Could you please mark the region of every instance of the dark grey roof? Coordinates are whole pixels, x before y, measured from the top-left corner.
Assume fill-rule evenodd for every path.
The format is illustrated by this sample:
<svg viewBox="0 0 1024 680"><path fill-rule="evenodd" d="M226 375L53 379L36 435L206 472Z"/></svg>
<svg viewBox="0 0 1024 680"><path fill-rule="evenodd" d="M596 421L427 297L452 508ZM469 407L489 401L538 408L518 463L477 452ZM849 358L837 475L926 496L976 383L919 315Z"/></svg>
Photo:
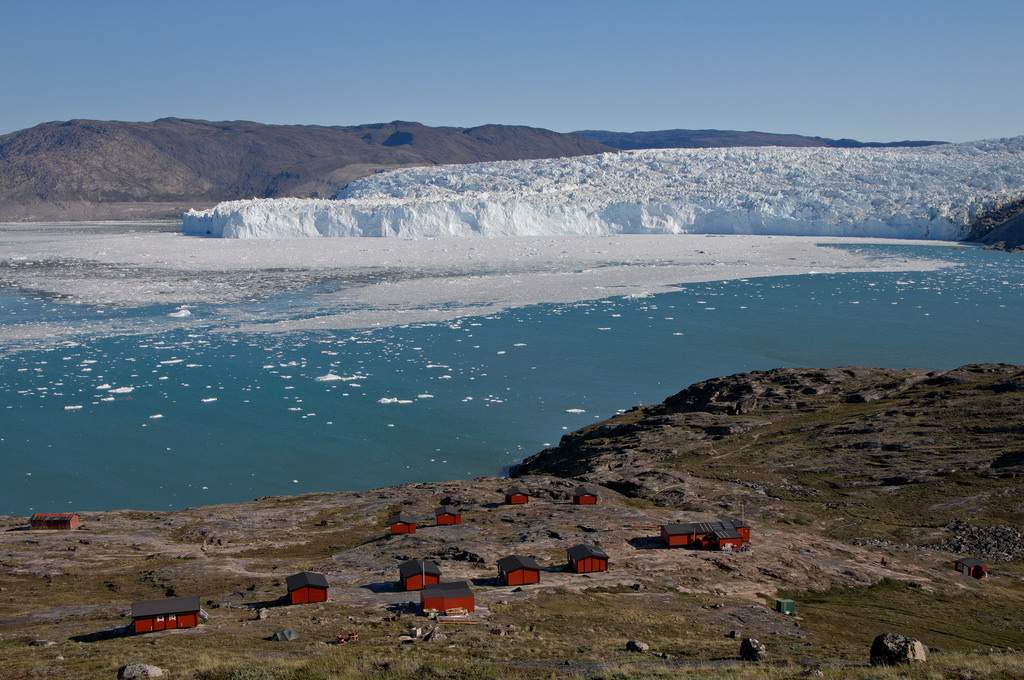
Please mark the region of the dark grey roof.
<svg viewBox="0 0 1024 680"><path fill-rule="evenodd" d="M980 559L972 557L965 558L961 558L956 561L955 564L959 564L967 567L984 566L984 563Z"/></svg>
<svg viewBox="0 0 1024 680"><path fill-rule="evenodd" d="M497 563L499 570L505 573L510 573L519 569L540 570L540 566L531 557L516 555L511 555L498 560Z"/></svg>
<svg viewBox="0 0 1024 680"><path fill-rule="evenodd" d="M286 577L286 584L289 592L306 587L328 588L328 583L326 578L323 574L305 571Z"/></svg>
<svg viewBox="0 0 1024 680"><path fill-rule="evenodd" d="M574 495L578 496L587 495L591 495L596 497L599 495L599 491L595 487L586 485L582 485L575 490Z"/></svg>
<svg viewBox="0 0 1024 680"><path fill-rule="evenodd" d="M713 532L714 537L719 540L742 539L741 534L734 529L721 529Z"/></svg>
<svg viewBox="0 0 1024 680"><path fill-rule="evenodd" d="M505 491L505 495L514 495L519 494L529 496L530 494L528 490L524 486L515 485L510 487Z"/></svg>
<svg viewBox="0 0 1024 680"><path fill-rule="evenodd" d="M400 564L399 569L400 579L406 579L419 574L427 574L441 577L441 572L440 567L435 563L431 561L421 560L411 560Z"/></svg>
<svg viewBox="0 0 1024 680"><path fill-rule="evenodd" d="M439 597L453 598L468 597L472 597L473 593L466 581L448 582L425 586L421 591L421 602L425 599Z"/></svg>
<svg viewBox="0 0 1024 680"><path fill-rule="evenodd" d="M435 511L435 515L448 514L457 515L461 513L458 510L450 506L445 505L438 507Z"/></svg>
<svg viewBox="0 0 1024 680"><path fill-rule="evenodd" d="M713 522L678 523L664 525L665 531L668 535L708 535L718 531L731 531L735 532L736 528L731 520L722 522L717 521Z"/></svg>
<svg viewBox="0 0 1024 680"><path fill-rule="evenodd" d="M409 515L404 512L399 512L388 518L388 524L402 523L409 524L414 524L416 520Z"/></svg>
<svg viewBox="0 0 1024 680"><path fill-rule="evenodd" d="M593 557L604 559L608 559L608 555L604 551L597 547L584 544L580 544L567 549L568 558L573 561L577 561L588 558Z"/></svg>
<svg viewBox="0 0 1024 680"><path fill-rule="evenodd" d="M196 612L200 610L199 596L181 596L172 598L134 602L131 609L133 618L139 618Z"/></svg>

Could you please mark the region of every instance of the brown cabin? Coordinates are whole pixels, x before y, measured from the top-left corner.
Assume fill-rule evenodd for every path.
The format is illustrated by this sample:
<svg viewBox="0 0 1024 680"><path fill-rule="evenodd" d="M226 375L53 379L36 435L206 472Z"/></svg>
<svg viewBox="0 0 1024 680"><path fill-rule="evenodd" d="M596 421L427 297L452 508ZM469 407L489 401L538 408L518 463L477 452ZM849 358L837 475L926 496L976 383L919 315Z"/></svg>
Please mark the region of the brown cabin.
<svg viewBox="0 0 1024 680"><path fill-rule="evenodd" d="M720 521L718 522L700 522L680 524L669 524L661 526L661 538L668 547L687 547L692 549L711 550L740 550L749 543L750 530L748 524L732 521Z"/></svg>
<svg viewBox="0 0 1024 680"><path fill-rule="evenodd" d="M435 562L423 560L410 560L399 565L400 586L403 590L408 591L420 590L428 586L440 583L441 575L441 569Z"/></svg>
<svg viewBox="0 0 1024 680"><path fill-rule="evenodd" d="M201 612L198 596L183 596L158 600L141 601L133 603L131 609L133 632L142 633L170 629L194 627L198 625Z"/></svg>
<svg viewBox="0 0 1024 680"><path fill-rule="evenodd" d="M584 485L577 488L574 493L572 499L572 503L576 505L597 504L598 500L598 493L596 489L592 487Z"/></svg>
<svg viewBox="0 0 1024 680"><path fill-rule="evenodd" d="M513 486L505 491L505 504L527 504L529 500L529 491L521 486Z"/></svg>
<svg viewBox="0 0 1024 680"><path fill-rule="evenodd" d="M304 571L286 578L289 604L298 604L324 602L328 600L328 583L325 576L319 573Z"/></svg>
<svg viewBox="0 0 1024 680"><path fill-rule="evenodd" d="M604 551L597 547L584 544L580 544L567 549L568 565L570 571L577 573L582 573L606 571L608 569L609 557Z"/></svg>
<svg viewBox="0 0 1024 680"><path fill-rule="evenodd" d="M468 612L473 612L475 608L475 597L467 582L457 582L439 583L425 587L420 591L422 609L426 612L430 610L443 612L454 609L463 609Z"/></svg>
<svg viewBox="0 0 1024 680"><path fill-rule="evenodd" d="M987 568L980 559L971 557L958 559L954 564L955 569L966 575L970 576L977 579L983 579L987 578Z"/></svg>
<svg viewBox="0 0 1024 680"><path fill-rule="evenodd" d="M397 534L412 534L416 533L416 522L412 517L403 512L399 512L391 516L388 520L390 527L390 532L392 535Z"/></svg>
<svg viewBox="0 0 1024 680"><path fill-rule="evenodd" d="M532 558L518 555L511 555L498 560L497 565L499 578L504 585L522 585L540 583L540 567Z"/></svg>
<svg viewBox="0 0 1024 680"><path fill-rule="evenodd" d="M77 513L34 513L30 519L30 530L71 530L77 528L81 522Z"/></svg>
<svg viewBox="0 0 1024 680"><path fill-rule="evenodd" d="M461 524L461 513L457 510L449 506L440 506L435 511L436 521L437 525L457 525Z"/></svg>

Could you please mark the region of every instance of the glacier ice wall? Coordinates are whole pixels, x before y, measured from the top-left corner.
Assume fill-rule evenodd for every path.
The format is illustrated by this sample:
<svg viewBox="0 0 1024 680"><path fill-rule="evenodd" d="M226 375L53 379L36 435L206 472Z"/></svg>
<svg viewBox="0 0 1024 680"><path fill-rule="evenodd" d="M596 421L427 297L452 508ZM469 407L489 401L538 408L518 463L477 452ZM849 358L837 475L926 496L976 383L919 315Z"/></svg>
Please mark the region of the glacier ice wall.
<svg viewBox="0 0 1024 680"><path fill-rule="evenodd" d="M557 159L494 162L396 170L354 182L333 199L259 199L225 202L209 210L188 212L183 217L183 233L235 238L345 236L405 237L655 233L765 234L853 236L955 240L965 237L975 213L1024 194L1024 137L961 144L899 149L751 148L649 150Z"/></svg>

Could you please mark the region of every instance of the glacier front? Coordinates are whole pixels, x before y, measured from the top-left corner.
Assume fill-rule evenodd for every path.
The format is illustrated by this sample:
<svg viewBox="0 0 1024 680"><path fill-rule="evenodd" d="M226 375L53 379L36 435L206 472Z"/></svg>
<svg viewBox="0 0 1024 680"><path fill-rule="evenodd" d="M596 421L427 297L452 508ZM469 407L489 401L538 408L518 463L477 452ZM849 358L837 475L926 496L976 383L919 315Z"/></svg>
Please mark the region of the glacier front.
<svg viewBox="0 0 1024 680"><path fill-rule="evenodd" d="M1006 139L923 147L845 149L776 147L650 150L613 153L583 157L411 168L386 172L354 182L333 199L258 199L224 202L211 209L183 214L183 233L232 238L270 238L335 236L416 237L651 233L746 234L867 237L955 240L965 237L976 214L1024 195L1024 136Z"/></svg>

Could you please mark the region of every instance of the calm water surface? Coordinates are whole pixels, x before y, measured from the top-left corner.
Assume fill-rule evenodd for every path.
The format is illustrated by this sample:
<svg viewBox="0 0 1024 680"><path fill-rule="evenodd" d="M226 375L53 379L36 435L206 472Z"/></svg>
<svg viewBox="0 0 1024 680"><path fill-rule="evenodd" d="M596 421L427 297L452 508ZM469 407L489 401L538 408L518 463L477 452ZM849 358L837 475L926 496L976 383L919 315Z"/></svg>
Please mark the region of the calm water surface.
<svg viewBox="0 0 1024 680"><path fill-rule="evenodd" d="M657 402L696 381L720 375L785 366L863 365L946 369L973 362L1024 363L1024 258L1003 253L929 246L849 246L867 253L898 253L909 258L942 256L956 266L936 272L794 276L684 285L672 293L638 299L615 298L571 305L545 305L457 321L363 331L307 332L278 335L177 331L107 337L54 349L16 352L0 363L0 462L0 514L123 508L168 509L308 491L366 489L401 483L501 474L507 466L557 441L564 433L637 404ZM0 296L2 323L68 318L161 317L168 309L119 311L66 306L9 292ZM269 302L286 308L309 290Z"/></svg>

